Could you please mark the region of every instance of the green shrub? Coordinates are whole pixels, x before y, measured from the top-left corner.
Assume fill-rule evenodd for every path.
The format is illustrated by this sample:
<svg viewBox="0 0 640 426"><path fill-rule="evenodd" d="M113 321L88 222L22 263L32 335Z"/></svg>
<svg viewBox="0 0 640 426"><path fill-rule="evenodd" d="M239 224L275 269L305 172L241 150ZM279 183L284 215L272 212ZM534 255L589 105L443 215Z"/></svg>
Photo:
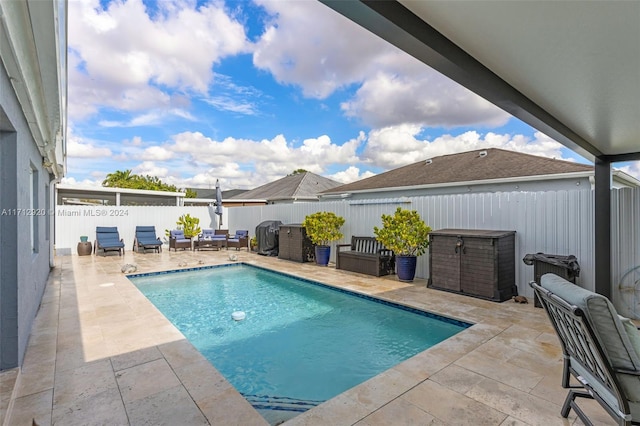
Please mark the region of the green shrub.
<svg viewBox="0 0 640 426"><path fill-rule="evenodd" d="M382 215L382 228L374 227L374 233L377 240L383 244L387 248L394 251L396 256L420 256L425 252L429 244L428 235L431 231L430 227L426 225L415 210L408 210L398 207L396 211L393 215Z"/></svg>
<svg viewBox="0 0 640 426"><path fill-rule="evenodd" d="M345 219L332 212L318 212L306 216L302 225L304 226L307 235L315 245L326 246L331 242L343 238L343 234L340 232L340 228L344 225Z"/></svg>

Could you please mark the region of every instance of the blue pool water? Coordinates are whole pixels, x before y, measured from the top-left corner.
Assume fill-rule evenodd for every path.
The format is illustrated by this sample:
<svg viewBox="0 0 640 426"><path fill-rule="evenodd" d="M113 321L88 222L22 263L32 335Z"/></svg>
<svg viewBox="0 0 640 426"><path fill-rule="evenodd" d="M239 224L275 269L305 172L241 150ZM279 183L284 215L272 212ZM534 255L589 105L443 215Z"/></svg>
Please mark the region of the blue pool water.
<svg viewBox="0 0 640 426"><path fill-rule="evenodd" d="M131 280L140 290L270 423L276 423L327 400L465 329L469 324L410 309L402 309L392 304L275 272L247 265L237 264L228 266L207 268L184 272L130 276ZM230 315L236 311L244 311L247 317L242 321L234 321Z"/></svg>

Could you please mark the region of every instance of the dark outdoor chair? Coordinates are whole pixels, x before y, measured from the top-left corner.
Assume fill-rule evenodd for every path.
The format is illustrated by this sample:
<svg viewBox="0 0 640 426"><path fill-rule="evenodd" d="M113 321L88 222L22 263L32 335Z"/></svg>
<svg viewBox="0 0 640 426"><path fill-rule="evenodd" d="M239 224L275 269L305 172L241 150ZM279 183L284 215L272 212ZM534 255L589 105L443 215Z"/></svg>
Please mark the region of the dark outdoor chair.
<svg viewBox="0 0 640 426"><path fill-rule="evenodd" d="M119 233L116 227L100 227L96 227L96 239L94 242L94 252L96 255L99 250L103 250L103 256L106 256L106 251L118 251L119 255L123 255L125 245L123 239L120 239Z"/></svg>
<svg viewBox="0 0 640 426"><path fill-rule="evenodd" d="M619 425L639 424L640 418L640 333L631 320L619 316L610 301L603 296L584 289L554 274L547 273L541 277L541 286L534 282L530 283L551 321L561 342L564 357L564 368L562 382L564 388L570 389L561 411L562 417L567 418L571 408L586 426L592 424L584 412L577 404L576 398L584 398L595 399ZM578 384L573 386L570 382L571 376L575 378Z"/></svg>
<svg viewBox="0 0 640 426"><path fill-rule="evenodd" d="M192 246L192 242L190 238L185 237L183 230L171 230L170 232L169 247L170 251L172 247L176 252L178 248L187 249L191 250Z"/></svg>
<svg viewBox="0 0 640 426"><path fill-rule="evenodd" d="M235 250L239 250L245 246L249 251L249 236L248 238L249 230L237 230L234 236L230 236L227 240L227 249L231 247L237 248Z"/></svg>
<svg viewBox="0 0 640 426"><path fill-rule="evenodd" d="M139 252L141 247L144 253L148 249L154 250L158 252L161 252L163 242L156 235L155 226L136 226L134 242L133 246L133 250Z"/></svg>

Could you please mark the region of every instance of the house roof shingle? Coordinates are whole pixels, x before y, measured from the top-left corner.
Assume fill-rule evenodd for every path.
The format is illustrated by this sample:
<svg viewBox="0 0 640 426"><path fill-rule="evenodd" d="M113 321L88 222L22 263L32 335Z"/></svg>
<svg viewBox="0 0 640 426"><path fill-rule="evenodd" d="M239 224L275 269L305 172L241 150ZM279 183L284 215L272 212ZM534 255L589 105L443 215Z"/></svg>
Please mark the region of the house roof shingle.
<svg viewBox="0 0 640 426"><path fill-rule="evenodd" d="M323 194L376 189L475 181L519 177L594 171L593 166L494 148L490 148L435 157L395 169L358 181L333 188Z"/></svg>
<svg viewBox="0 0 640 426"><path fill-rule="evenodd" d="M229 200L238 199L263 199L268 201L279 200L308 199L317 199L317 194L340 185L340 182L309 172L305 172L286 176L278 180L266 184L233 197Z"/></svg>

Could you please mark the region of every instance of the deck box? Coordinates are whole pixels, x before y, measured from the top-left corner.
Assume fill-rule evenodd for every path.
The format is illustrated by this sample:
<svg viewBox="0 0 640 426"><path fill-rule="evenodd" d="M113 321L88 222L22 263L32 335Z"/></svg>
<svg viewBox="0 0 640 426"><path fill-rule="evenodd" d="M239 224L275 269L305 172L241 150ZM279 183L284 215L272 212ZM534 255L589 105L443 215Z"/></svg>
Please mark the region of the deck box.
<svg viewBox="0 0 640 426"><path fill-rule="evenodd" d="M510 299L517 294L517 288L515 282L515 231L485 230L457 229L444 229L430 232L429 259L430 276L428 282L429 287L496 301L502 301Z"/></svg>

